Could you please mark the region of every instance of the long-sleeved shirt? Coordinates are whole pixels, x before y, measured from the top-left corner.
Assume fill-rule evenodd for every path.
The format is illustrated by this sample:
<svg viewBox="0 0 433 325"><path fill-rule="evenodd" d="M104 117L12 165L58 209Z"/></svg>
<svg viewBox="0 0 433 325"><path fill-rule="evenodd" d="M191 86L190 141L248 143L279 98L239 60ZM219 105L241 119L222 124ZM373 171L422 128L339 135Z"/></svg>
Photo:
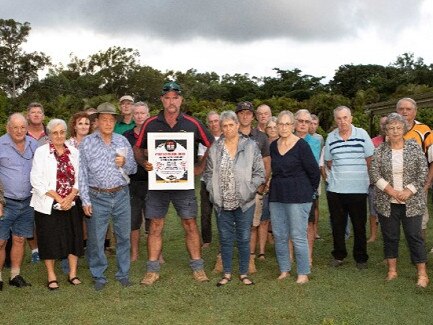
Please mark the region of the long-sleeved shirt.
<svg viewBox="0 0 433 325"><path fill-rule="evenodd" d="M122 170L127 174L135 174L137 167L133 154L131 146L128 141L124 136L113 133L110 144L105 144L100 134L97 130L96 132L84 138L79 147L80 152L79 177L79 193L84 206L91 205L89 194L89 187L93 187L106 189L113 188L120 186L125 186L129 183L124 176ZM126 160L122 169L115 165L116 149L126 148Z"/></svg>

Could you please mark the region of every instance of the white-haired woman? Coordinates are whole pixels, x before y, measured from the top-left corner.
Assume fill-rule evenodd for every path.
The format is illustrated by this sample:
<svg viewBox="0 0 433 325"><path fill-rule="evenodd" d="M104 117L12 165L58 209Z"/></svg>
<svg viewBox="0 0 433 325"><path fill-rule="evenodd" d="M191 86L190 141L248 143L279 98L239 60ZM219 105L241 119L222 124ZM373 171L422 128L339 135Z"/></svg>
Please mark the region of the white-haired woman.
<svg viewBox="0 0 433 325"><path fill-rule="evenodd" d="M52 119L47 126L49 142L35 151L31 173L31 182L33 189L31 204L35 211L35 218L38 240L40 258L44 260L48 277L47 287L52 291L59 288L54 268L55 260L68 258L70 268L68 282L74 286L82 283L77 276L77 263L78 257L84 255L82 232L82 221L79 216L75 202L78 191L78 150L65 144L67 131L67 127L65 121L58 119Z"/></svg>

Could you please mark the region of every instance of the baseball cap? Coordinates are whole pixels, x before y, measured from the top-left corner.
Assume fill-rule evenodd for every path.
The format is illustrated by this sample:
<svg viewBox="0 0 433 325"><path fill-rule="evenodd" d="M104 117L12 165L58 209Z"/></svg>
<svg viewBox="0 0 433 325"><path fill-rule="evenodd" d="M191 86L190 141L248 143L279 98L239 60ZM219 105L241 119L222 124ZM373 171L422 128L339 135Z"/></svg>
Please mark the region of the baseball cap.
<svg viewBox="0 0 433 325"><path fill-rule="evenodd" d="M98 115L102 113L106 114L117 115L119 115L118 114L114 105L108 102L105 102L101 104L97 107L97 113Z"/></svg>
<svg viewBox="0 0 433 325"><path fill-rule="evenodd" d="M133 102L134 102L134 100L132 96L128 95L126 95L122 96L119 100L119 104L120 103L125 100L127 100Z"/></svg>
<svg viewBox="0 0 433 325"><path fill-rule="evenodd" d="M182 90L179 84L173 81L172 81L164 84L162 90L162 95L166 94L167 92L174 91L180 94Z"/></svg>
<svg viewBox="0 0 433 325"><path fill-rule="evenodd" d="M237 113L244 110L248 110L254 113L254 108L252 103L247 101L243 102L241 102L237 104L236 108L235 113Z"/></svg>

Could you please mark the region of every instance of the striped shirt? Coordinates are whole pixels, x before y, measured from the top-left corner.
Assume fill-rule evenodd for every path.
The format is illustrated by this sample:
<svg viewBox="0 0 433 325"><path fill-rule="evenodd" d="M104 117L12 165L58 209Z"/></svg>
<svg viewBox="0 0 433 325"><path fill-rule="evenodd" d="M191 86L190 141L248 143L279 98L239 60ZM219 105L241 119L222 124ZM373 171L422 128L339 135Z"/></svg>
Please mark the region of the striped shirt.
<svg viewBox="0 0 433 325"><path fill-rule="evenodd" d="M106 189L127 185L128 183L122 174L122 170L115 165L116 149L126 148L127 152L125 165L122 168L126 174L135 174L137 167L133 154L131 146L128 141L124 136L113 133L111 143L106 145L101 137L100 133L97 131L85 137L82 141L79 147L80 152L79 183L79 191L83 206L91 204L89 196L89 187L94 187Z"/></svg>
<svg viewBox="0 0 433 325"><path fill-rule="evenodd" d="M350 136L346 141L341 138L338 128L331 132L326 139L324 154L325 161L332 161L331 169L328 179L328 191L338 193L354 193L359 194L363 193L368 194L369 179L366 158L371 157L374 152L374 147L370 137L364 129L352 126L352 131Z"/></svg>

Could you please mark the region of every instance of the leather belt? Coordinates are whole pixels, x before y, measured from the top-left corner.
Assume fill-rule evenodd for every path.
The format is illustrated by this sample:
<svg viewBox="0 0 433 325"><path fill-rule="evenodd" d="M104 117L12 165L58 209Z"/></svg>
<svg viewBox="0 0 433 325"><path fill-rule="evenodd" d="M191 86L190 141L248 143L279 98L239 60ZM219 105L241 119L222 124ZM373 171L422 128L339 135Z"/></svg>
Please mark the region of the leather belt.
<svg viewBox="0 0 433 325"><path fill-rule="evenodd" d="M105 189L96 187L91 187L90 185L90 189L91 189L98 192L107 193L114 193L119 191L123 189L126 186L120 186L112 188Z"/></svg>

